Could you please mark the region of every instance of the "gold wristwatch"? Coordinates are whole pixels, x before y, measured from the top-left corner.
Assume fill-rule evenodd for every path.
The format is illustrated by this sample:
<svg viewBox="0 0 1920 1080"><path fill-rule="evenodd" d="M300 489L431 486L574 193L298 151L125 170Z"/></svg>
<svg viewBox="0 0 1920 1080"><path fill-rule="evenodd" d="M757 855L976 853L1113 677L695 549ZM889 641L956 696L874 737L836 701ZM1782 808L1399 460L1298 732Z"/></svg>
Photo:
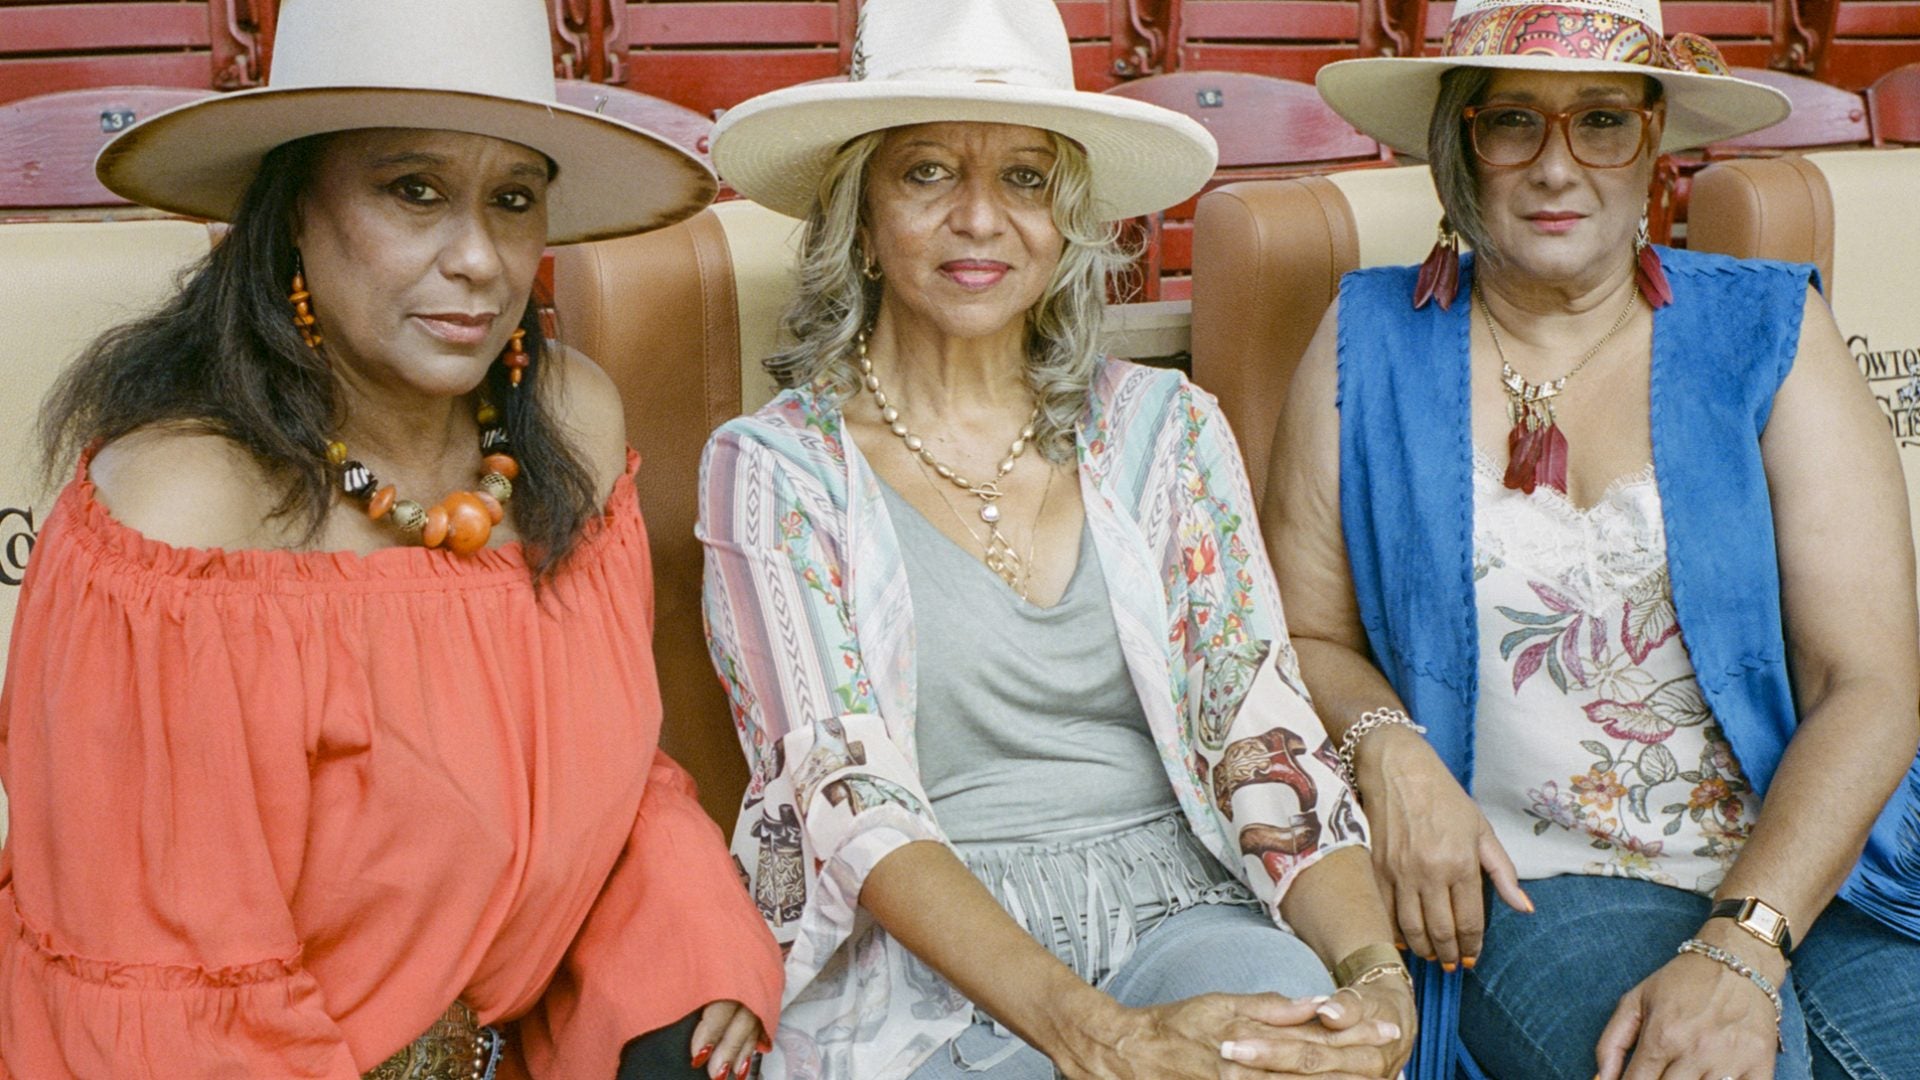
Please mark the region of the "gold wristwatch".
<svg viewBox="0 0 1920 1080"><path fill-rule="evenodd" d="M1779 910L1755 897L1719 899L1711 908L1707 918L1731 917L1740 928L1777 949L1784 955L1793 949L1793 941L1788 920Z"/></svg>

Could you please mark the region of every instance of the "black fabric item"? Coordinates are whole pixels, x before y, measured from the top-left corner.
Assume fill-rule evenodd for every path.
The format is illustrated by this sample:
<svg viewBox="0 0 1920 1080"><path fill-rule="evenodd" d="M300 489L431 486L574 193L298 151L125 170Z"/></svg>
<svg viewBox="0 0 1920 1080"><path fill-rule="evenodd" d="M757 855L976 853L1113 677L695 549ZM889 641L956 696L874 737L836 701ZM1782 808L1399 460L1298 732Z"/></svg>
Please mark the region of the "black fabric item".
<svg viewBox="0 0 1920 1080"><path fill-rule="evenodd" d="M616 1080L706 1080L706 1070L692 1067L690 1050L693 1033L703 1010L697 1010L677 1023L636 1037L623 1046Z"/></svg>

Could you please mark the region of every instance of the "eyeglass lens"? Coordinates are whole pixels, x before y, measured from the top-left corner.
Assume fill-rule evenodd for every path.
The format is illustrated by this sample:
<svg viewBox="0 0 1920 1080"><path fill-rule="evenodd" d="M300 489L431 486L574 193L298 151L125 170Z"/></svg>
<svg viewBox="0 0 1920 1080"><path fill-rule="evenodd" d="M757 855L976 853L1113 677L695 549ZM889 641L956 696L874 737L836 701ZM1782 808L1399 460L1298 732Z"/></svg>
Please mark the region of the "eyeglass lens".
<svg viewBox="0 0 1920 1080"><path fill-rule="evenodd" d="M1617 167L1630 163L1638 153L1642 140L1644 121L1641 114L1629 109L1595 106L1564 114L1569 146L1576 161L1592 167ZM1528 106L1493 106L1480 108L1474 115L1472 132L1475 149L1485 162L1495 166L1528 164L1540 155L1549 132L1549 115Z"/></svg>

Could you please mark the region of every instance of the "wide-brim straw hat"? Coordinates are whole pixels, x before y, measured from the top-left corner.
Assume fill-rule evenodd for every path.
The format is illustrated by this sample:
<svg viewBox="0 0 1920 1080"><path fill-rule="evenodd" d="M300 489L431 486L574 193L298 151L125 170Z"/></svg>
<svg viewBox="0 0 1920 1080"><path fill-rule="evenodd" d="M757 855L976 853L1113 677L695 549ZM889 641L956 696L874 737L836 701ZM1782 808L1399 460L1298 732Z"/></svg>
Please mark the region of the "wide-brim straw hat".
<svg viewBox="0 0 1920 1080"><path fill-rule="evenodd" d="M312 135L368 128L433 129L495 137L531 148L557 163L558 173L547 193L549 242L561 244L634 233L668 225L697 213L711 202L718 188L712 172L694 153L657 134L557 102L547 18L542 0L286 0L279 13L269 86L222 95L162 112L127 129L101 149L95 169L105 187L135 202L190 216L230 221L266 154L283 144Z"/></svg>
<svg viewBox="0 0 1920 1080"><path fill-rule="evenodd" d="M1698 147L1771 126L1789 116L1791 104L1778 90L1732 76L1714 44L1695 34L1682 33L1666 40L1658 0L1570 0L1549 4L1516 0L1464 0L1455 7L1441 56L1413 58L1370 58L1335 62L1319 69L1315 83L1330 106L1358 129L1401 152L1423 158L1427 155L1429 124L1444 72L1458 67L1579 72L1614 72L1649 76L1663 84L1666 115L1661 152Z"/></svg>
<svg viewBox="0 0 1920 1080"><path fill-rule="evenodd" d="M1218 148L1206 129L1186 116L1147 103L1075 90L1069 40L1054 0L868 0L861 12L851 72L848 81L803 84L760 95L726 112L715 129L711 155L723 179L748 198L789 216L807 215L835 152L852 139L878 130L935 122L988 122L1032 127L1061 134L1084 149L1089 159L1094 207L1103 220L1117 220L1161 210L1195 195L1214 173Z"/></svg>

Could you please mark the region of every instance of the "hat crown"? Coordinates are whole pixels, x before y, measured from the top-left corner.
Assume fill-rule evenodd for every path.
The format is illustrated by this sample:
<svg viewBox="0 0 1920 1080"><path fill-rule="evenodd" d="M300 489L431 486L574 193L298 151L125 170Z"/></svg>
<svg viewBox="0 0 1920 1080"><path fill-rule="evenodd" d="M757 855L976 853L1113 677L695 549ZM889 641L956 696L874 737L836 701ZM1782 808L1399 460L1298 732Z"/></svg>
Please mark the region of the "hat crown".
<svg viewBox="0 0 1920 1080"><path fill-rule="evenodd" d="M868 0L861 10L851 75L853 81L985 82L1072 91L1074 87L1072 56L1064 24L1054 0Z"/></svg>
<svg viewBox="0 0 1920 1080"><path fill-rule="evenodd" d="M1534 8L1549 7L1570 12L1605 15L1631 20L1644 25L1655 35L1664 35L1660 5L1657 0L1462 0L1455 6L1451 19L1452 23L1457 24L1488 12L1509 8Z"/></svg>
<svg viewBox="0 0 1920 1080"><path fill-rule="evenodd" d="M541 0L286 0L278 16L274 59L268 83L275 90L344 87L379 87L463 92L489 96L553 102L556 97L547 15Z"/></svg>

